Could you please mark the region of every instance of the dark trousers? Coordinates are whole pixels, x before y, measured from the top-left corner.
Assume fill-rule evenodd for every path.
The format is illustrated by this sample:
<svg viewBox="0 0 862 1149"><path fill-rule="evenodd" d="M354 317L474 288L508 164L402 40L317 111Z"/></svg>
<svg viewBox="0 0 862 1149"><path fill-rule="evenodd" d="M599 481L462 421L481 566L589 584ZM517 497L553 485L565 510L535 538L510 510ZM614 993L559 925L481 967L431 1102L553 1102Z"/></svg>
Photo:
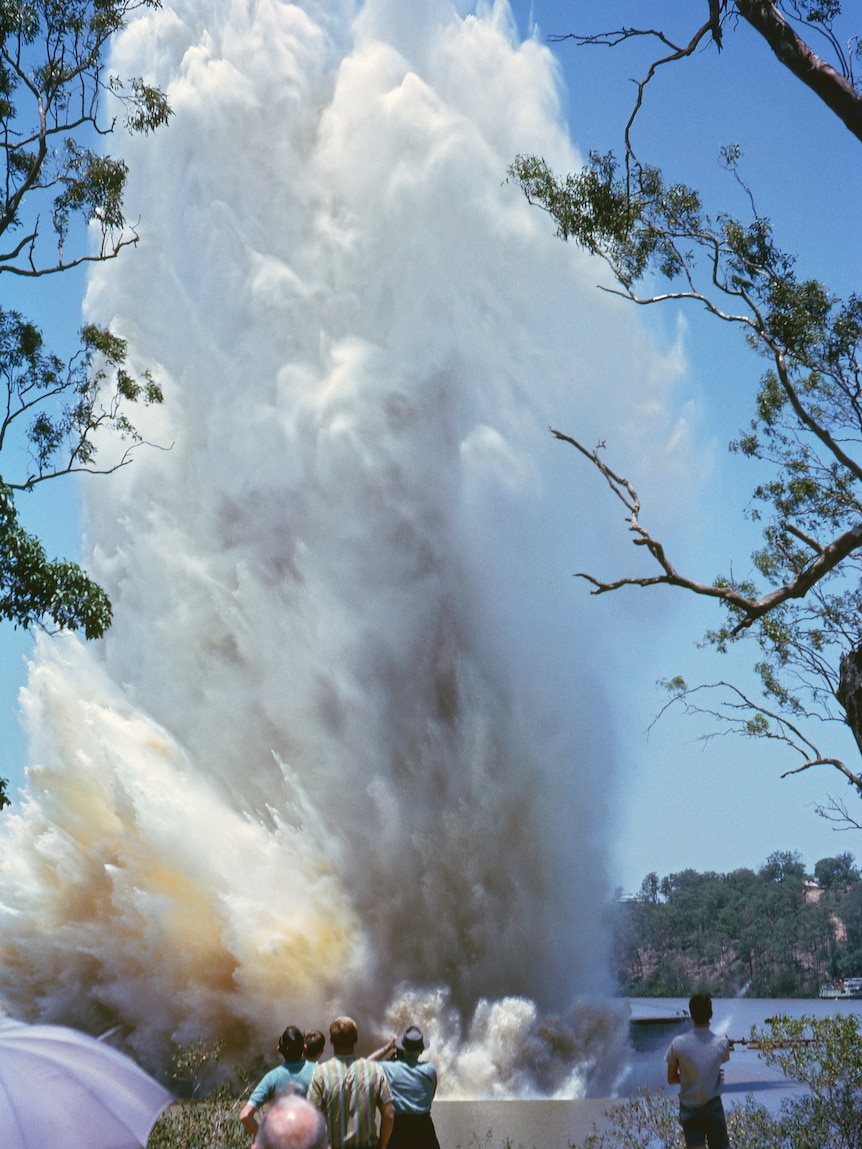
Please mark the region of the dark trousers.
<svg viewBox="0 0 862 1149"><path fill-rule="evenodd" d="M388 1149L440 1149L439 1144L430 1114L396 1114L393 1130L388 1143Z"/></svg>
<svg viewBox="0 0 862 1149"><path fill-rule="evenodd" d="M701 1107L689 1107L680 1101L679 1116L687 1149L730 1149L725 1114L720 1096L716 1096Z"/></svg>

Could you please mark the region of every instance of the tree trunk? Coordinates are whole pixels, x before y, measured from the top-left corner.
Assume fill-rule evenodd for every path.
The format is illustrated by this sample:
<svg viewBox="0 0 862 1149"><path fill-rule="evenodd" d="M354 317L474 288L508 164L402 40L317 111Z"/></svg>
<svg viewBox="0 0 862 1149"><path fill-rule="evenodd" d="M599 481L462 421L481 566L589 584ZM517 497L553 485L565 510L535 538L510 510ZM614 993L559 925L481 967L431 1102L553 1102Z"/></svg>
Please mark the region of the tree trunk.
<svg viewBox="0 0 862 1149"><path fill-rule="evenodd" d="M766 40L777 59L805 84L838 116L853 135L862 141L862 95L854 89L852 83L819 57L796 33L783 17L774 4L765 0L735 0L738 11Z"/></svg>
<svg viewBox="0 0 862 1149"><path fill-rule="evenodd" d="M862 647L856 647L840 657L839 685L835 696L845 712L845 721L852 731L858 748L862 753Z"/></svg>

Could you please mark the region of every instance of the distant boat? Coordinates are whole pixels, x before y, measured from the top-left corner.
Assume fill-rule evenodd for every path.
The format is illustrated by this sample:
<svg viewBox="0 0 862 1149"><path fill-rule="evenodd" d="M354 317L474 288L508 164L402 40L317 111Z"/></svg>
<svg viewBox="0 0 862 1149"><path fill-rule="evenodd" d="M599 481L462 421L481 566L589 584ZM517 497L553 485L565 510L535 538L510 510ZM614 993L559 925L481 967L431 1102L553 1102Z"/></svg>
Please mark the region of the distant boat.
<svg viewBox="0 0 862 1149"><path fill-rule="evenodd" d="M673 1015L643 1016L629 1018L631 1044L634 1050L641 1051L652 1049L659 1045L670 1041L675 1034L689 1029L692 1023L689 1015L683 1011Z"/></svg>
<svg viewBox="0 0 862 1149"><path fill-rule="evenodd" d="M823 999L862 999L862 977L854 977L841 980L821 986L819 992L819 997Z"/></svg>

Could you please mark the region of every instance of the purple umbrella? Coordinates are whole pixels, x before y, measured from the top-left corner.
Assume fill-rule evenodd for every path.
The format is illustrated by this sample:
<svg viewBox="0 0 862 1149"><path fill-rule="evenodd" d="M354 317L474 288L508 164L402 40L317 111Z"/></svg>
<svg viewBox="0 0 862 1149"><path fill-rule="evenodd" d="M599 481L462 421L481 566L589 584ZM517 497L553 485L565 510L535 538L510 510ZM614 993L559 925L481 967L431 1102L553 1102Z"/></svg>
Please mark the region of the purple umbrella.
<svg viewBox="0 0 862 1149"><path fill-rule="evenodd" d="M0 1144L3 1149L137 1149L145 1144L158 1115L173 1101L171 1094L126 1056L107 1044L74 1029L49 1025L30 1025L0 1017Z"/></svg>

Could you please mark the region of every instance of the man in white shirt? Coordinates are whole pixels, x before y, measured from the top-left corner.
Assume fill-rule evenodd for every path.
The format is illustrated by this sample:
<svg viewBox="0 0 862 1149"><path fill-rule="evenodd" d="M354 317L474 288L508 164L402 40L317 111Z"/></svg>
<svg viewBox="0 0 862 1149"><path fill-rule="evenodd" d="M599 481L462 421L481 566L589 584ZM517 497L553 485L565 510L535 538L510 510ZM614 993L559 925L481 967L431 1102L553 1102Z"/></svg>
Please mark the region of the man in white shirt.
<svg viewBox="0 0 862 1149"><path fill-rule="evenodd" d="M680 1084L679 1115L687 1149L729 1149L727 1126L720 1094L723 1082L722 1064L729 1059L731 1048L730 1039L711 1032L712 998L706 994L694 994L688 1003L693 1025L691 1030L674 1038L666 1054L668 1084Z"/></svg>

